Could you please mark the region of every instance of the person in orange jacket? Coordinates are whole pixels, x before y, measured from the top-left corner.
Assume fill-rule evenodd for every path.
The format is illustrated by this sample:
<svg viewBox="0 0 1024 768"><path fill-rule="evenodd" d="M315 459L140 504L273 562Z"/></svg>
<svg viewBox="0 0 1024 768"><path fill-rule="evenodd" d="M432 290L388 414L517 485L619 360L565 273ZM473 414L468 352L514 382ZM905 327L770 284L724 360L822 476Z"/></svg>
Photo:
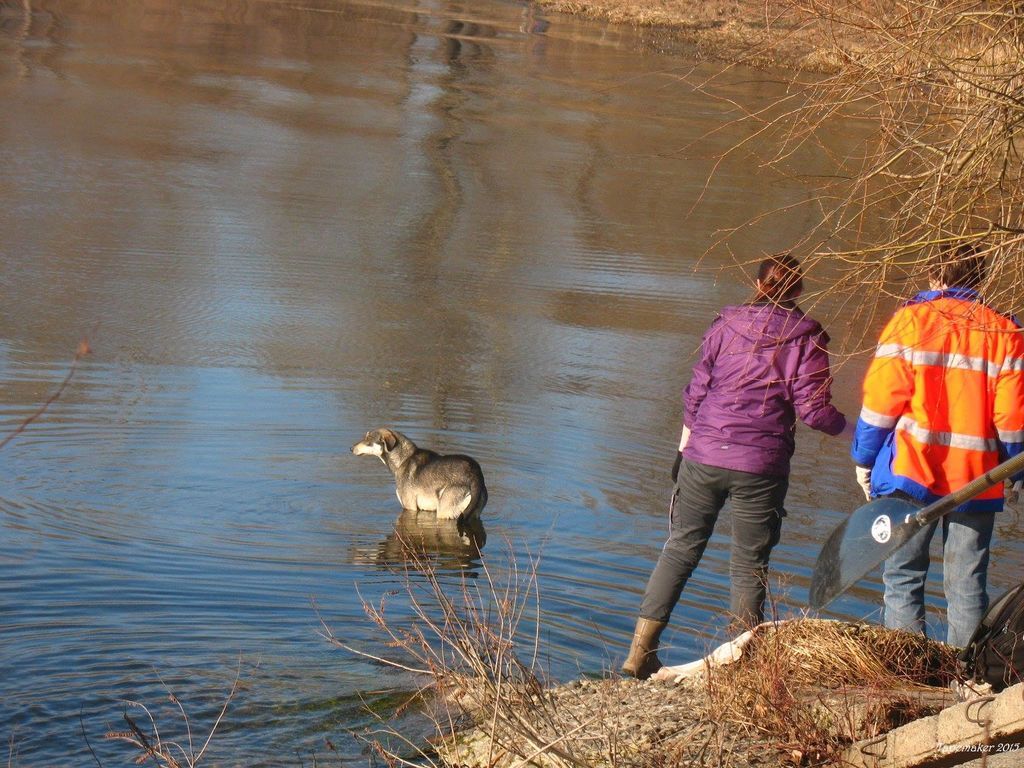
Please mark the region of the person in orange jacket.
<svg viewBox="0 0 1024 768"><path fill-rule="evenodd" d="M963 246L934 258L927 267L930 289L915 296L898 309L883 331L863 384L863 403L851 451L858 481L868 499L895 494L926 504L955 491L1005 460L1024 451L1024 339L1018 323L985 305L977 291L985 276L985 258L973 247ZM964 647L988 607L987 574L995 514L1003 508L1003 487L995 486L941 518L943 549L943 583L947 604L947 643ZM924 591L929 564L929 546L940 520L922 529L884 563L884 622L887 626L925 633Z"/></svg>

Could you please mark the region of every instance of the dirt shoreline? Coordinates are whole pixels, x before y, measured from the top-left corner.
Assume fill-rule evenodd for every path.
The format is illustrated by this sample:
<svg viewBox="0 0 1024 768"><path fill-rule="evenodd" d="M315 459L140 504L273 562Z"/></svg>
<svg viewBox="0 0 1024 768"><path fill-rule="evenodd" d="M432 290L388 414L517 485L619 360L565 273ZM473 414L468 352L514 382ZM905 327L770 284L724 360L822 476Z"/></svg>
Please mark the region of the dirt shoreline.
<svg viewBox="0 0 1024 768"><path fill-rule="evenodd" d="M480 678L464 678L457 700L459 715L438 718L438 722L459 722L463 725L433 743L443 764L455 768L512 768L526 764L547 768L589 765L593 768L650 768L656 766L754 768L840 765L842 753L853 743L876 736L957 703L950 682L956 679L956 650L921 636L871 625L816 619L797 619L760 625L741 637L742 646L724 646L696 664L669 669L644 682L610 672L601 678L586 677L550 688L530 677L510 686L506 677L486 695Z"/></svg>
<svg viewBox="0 0 1024 768"><path fill-rule="evenodd" d="M693 49L695 57L760 67L779 67L820 72L834 71L843 59L843 50L852 46L853 41L843 39L818 23L799 18L793 13L776 7L772 2L712 0L539 0L535 3L545 10L648 29Z"/></svg>

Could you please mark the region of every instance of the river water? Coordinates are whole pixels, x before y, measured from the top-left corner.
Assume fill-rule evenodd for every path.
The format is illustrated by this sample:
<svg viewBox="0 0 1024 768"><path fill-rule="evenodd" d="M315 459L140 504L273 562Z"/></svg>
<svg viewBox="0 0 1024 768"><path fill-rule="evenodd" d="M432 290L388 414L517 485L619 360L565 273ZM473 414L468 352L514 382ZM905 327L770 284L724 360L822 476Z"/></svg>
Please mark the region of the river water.
<svg viewBox="0 0 1024 768"><path fill-rule="evenodd" d="M786 88L778 75L691 65L635 31L553 16L516 2L254 2L0 1L0 434L7 435L55 392L83 335L92 346L58 401L0 452L0 726L14 766L85 765L130 763L131 751L102 737L150 709L165 738L187 739L172 694L188 712L198 750L237 674L243 683L203 761L226 766L366 762L363 745L350 735L417 685L413 678L333 647L319 633L322 619L347 643L373 654L393 655L362 606L383 600L401 625L421 574L405 568L399 534L424 546L445 591L487 581L471 536L399 513L392 478L380 463L348 452L367 429L387 425L438 451L471 453L484 468L491 496L475 538L499 582L514 564L538 571L540 664L554 680L599 673L621 663L643 586L665 535L669 474L694 349L717 307L747 296L737 263L789 245L813 222L799 215L745 231L701 261L719 231L809 195L800 178L769 178L748 151L715 158L751 134L736 110L763 108ZM801 428L784 538L776 553L773 589L782 615L801 611L819 544L858 500L844 442ZM727 594L727 515L665 634L668 661L689 661L721 637ZM1023 560L1016 521L1005 517L993 572L996 585L1009 585ZM836 602L832 616L877 619L877 573ZM855 414L862 356L837 371L836 402ZM806 174L829 174L828 153L808 148L796 158ZM851 329L821 306L838 350ZM835 147L856 144L856 129L836 124Z"/></svg>

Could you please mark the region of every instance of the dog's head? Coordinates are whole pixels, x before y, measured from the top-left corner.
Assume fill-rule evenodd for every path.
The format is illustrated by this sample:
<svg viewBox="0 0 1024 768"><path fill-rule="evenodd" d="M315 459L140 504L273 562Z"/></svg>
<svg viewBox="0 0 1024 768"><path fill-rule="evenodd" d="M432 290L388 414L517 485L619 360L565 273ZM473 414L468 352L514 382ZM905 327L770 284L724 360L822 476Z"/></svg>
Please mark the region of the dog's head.
<svg viewBox="0 0 1024 768"><path fill-rule="evenodd" d="M362 440L353 445L351 450L354 455L372 455L383 458L385 454L394 449L398 442L397 434L388 428L381 428L367 432Z"/></svg>

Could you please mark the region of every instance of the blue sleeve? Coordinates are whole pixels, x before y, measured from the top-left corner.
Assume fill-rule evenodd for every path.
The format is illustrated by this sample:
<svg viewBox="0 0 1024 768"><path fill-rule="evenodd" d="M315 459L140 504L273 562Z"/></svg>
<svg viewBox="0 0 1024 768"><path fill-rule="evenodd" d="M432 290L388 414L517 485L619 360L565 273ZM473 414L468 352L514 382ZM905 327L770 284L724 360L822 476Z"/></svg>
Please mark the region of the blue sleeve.
<svg viewBox="0 0 1024 768"><path fill-rule="evenodd" d="M872 468L888 436L893 432L893 428L882 428L868 423L862 418L858 418L851 448L851 456L856 465Z"/></svg>
<svg viewBox="0 0 1024 768"><path fill-rule="evenodd" d="M1000 453L1001 461L1005 461L1024 453L1024 442L1013 442L1000 440ZM1010 482L1015 483L1019 481L1024 481L1024 470L1010 477Z"/></svg>

